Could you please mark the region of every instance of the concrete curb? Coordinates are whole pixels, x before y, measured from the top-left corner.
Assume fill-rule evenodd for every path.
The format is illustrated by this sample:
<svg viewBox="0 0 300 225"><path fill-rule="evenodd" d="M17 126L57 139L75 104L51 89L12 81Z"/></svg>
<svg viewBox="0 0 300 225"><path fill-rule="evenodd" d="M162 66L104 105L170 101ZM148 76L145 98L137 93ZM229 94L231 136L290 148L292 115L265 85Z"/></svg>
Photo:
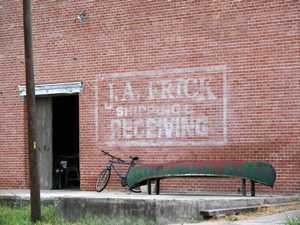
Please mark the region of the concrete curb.
<svg viewBox="0 0 300 225"><path fill-rule="evenodd" d="M172 223L195 222L203 220L199 212L202 210L224 208L232 208L269 205L286 203L300 200L300 196L268 196L252 197L230 196L213 196L179 195L152 195L109 192L98 193L94 192L74 191L43 191L41 195L43 204L54 204L57 208L59 213L69 220L76 220L84 216L95 216L114 220L118 219L122 220L126 219L134 221L143 221L147 224L154 224L163 225ZM12 206L22 206L29 203L29 195L27 192L11 191L6 192L0 189L0 204L6 203Z"/></svg>

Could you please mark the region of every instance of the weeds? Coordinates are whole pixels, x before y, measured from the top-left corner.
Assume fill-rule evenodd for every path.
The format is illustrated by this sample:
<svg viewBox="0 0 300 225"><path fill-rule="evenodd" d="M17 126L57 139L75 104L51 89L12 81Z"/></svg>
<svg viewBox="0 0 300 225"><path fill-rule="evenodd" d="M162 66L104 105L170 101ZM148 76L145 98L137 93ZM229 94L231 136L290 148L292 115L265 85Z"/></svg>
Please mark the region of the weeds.
<svg viewBox="0 0 300 225"><path fill-rule="evenodd" d="M54 206L48 206L42 208L42 220L38 222L34 225L154 225L154 223L146 223L142 221L138 221L132 222L132 220L125 218L121 221L119 220L105 219L92 216L87 216L75 222L71 222L67 221L57 214L56 210L55 210ZM0 206L0 225L32 225L29 215L30 215L30 211L29 207L13 208L4 206Z"/></svg>
<svg viewBox="0 0 300 225"><path fill-rule="evenodd" d="M300 225L300 215L299 217L291 218L287 219L287 221L282 225Z"/></svg>

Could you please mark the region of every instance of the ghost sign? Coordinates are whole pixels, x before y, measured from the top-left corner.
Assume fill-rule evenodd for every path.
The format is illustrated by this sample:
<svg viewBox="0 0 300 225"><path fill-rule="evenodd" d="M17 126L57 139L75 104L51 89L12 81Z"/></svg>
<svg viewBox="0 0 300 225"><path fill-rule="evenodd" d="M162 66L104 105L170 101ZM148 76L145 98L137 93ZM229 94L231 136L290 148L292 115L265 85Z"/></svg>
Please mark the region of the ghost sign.
<svg viewBox="0 0 300 225"><path fill-rule="evenodd" d="M226 70L226 66L213 66L209 67L197 67L147 71L106 74L100 75L97 82L98 86L98 97L97 95L99 120L97 123L100 140L108 145L141 146L176 146L199 145L212 145L225 144L227 140L227 129L226 124L227 104Z"/></svg>

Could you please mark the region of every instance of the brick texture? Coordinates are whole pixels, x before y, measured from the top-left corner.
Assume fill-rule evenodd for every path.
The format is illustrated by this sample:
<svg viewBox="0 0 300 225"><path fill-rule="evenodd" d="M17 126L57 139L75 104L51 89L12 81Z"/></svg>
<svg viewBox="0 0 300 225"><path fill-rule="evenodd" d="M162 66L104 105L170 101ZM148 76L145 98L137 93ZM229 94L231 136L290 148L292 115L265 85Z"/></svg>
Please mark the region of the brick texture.
<svg viewBox="0 0 300 225"><path fill-rule="evenodd" d="M258 191L271 192L296 193L300 191L300 26L300 3L296 0L245 1L241 0L190 1L159 1L143 0L121 1L117 0L105 1L57 1L49 0L41 1L33 0L33 38L36 84L81 81L84 87L79 97L80 105L80 165L82 190L94 190L97 173L105 166L107 159L100 151L105 150L125 159L130 155L139 155L142 162L163 162L173 160L224 159L263 160L272 163L277 171L277 181L273 190L259 186ZM109 117L101 110L106 102L107 85L101 79L110 79L111 73L118 73L142 71L159 71L178 68L209 67L218 65L226 66L226 118L227 140L224 144L208 144L192 146L148 146L106 145ZM25 109L24 98L18 95L18 85L25 84L22 11L22 1L12 0L0 1L0 188L28 188L28 168L27 163ZM235 191L240 181L236 179L202 179L175 179L162 181L162 190L217 191ZM134 84L142 92L147 78L138 75L129 79L139 81ZM118 179L113 176L108 188L113 189L121 189ZM88 18L82 23L75 19L81 10L85 10ZM115 79L116 88L121 90L125 79ZM205 111L208 116L214 109ZM165 104L166 100L154 102ZM161 77L157 76L154 80L160 81ZM222 118L216 117L215 120L220 122ZM190 94L196 90L191 87ZM212 91L216 87L212 84Z"/></svg>

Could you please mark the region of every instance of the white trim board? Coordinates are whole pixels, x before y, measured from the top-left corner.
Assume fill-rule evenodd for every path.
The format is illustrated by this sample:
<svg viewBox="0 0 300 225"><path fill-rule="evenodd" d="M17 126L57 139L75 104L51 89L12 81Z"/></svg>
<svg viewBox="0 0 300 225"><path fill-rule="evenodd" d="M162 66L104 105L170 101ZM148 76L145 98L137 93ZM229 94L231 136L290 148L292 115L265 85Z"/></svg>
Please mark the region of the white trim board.
<svg viewBox="0 0 300 225"><path fill-rule="evenodd" d="M77 82L58 83L50 84L41 84L35 85L35 94L38 96L45 95L64 94L73 94L80 93L83 87L82 82ZM24 85L20 85L18 86L19 90L19 95L22 96L26 96L26 88Z"/></svg>

